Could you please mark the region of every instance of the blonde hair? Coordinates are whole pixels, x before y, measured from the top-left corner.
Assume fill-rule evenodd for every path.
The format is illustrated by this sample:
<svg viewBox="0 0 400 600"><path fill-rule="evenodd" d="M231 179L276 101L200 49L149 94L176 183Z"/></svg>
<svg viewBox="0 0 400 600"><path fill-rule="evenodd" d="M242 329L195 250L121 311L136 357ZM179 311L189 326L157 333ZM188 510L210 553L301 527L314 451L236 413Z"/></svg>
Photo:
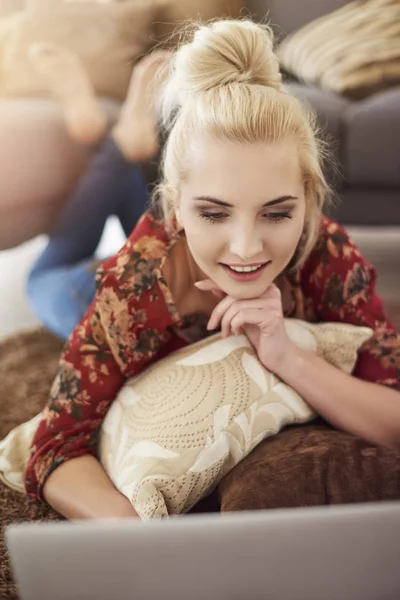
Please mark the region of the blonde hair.
<svg viewBox="0 0 400 600"><path fill-rule="evenodd" d="M173 218L179 202L180 184L184 180L187 167L185 160L189 141L197 131L205 132L216 138L242 143L264 142L272 143L291 138L297 144L306 200L306 221L301 243L296 254L296 266L303 262L315 244L319 229L322 209L328 198L329 188L322 171L323 145L318 138L314 113L303 105L299 100L282 89L282 79L277 58L273 50L273 36L270 27L248 20L219 20L206 25L196 25L192 40L185 43L176 51L171 64L171 72L163 92L161 102L161 121L169 134L163 153L161 183L156 187L155 197L161 201L162 211L168 227L173 228Z"/></svg>

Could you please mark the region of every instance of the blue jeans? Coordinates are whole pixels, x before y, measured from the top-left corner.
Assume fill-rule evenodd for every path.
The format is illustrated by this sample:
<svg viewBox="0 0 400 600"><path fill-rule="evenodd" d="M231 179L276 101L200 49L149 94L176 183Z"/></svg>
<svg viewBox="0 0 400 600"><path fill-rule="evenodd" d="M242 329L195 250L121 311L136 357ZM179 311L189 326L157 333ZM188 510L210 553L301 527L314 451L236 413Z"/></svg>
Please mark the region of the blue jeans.
<svg viewBox="0 0 400 600"><path fill-rule="evenodd" d="M112 139L108 138L95 156L90 167L68 200L56 225L49 238L47 246L29 273L27 284L27 295L36 314L47 328L65 340L85 314L95 295L95 271L92 267L96 250L102 235L105 224L109 216L116 215L119 219L125 234L128 237L148 204L149 195L145 178L140 166L127 162Z"/></svg>

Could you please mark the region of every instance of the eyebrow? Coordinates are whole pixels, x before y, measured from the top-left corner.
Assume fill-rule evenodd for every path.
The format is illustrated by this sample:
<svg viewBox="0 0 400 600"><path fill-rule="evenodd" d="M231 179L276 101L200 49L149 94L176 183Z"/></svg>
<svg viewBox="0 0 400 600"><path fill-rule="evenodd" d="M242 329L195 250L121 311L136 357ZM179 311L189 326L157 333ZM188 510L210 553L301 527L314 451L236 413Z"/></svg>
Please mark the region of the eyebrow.
<svg viewBox="0 0 400 600"><path fill-rule="evenodd" d="M214 198L210 196L197 196L193 198L196 201L204 201L215 204L220 206L232 208L233 205L221 200ZM269 206L274 206L282 203L288 200L298 200L298 197L293 196L289 195L282 196L267 202L262 205L262 209Z"/></svg>

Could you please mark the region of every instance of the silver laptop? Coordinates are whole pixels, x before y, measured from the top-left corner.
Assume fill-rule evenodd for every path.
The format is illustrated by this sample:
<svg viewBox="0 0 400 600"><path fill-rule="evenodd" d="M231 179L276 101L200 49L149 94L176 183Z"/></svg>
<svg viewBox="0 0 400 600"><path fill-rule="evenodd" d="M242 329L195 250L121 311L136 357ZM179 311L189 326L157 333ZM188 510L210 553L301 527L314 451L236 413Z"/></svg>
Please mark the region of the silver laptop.
<svg viewBox="0 0 400 600"><path fill-rule="evenodd" d="M219 514L182 516L160 521L112 520L11 525L6 531L6 539L11 556L13 572L19 587L22 600L321 600L400 600L400 502L338 506Z"/></svg>

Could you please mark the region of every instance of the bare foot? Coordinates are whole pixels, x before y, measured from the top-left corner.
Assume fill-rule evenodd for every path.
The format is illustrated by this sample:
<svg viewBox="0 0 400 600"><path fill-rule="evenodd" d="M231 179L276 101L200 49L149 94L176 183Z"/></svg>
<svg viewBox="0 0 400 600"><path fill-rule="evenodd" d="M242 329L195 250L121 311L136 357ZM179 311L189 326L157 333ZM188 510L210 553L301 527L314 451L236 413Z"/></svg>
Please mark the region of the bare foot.
<svg viewBox="0 0 400 600"><path fill-rule="evenodd" d="M35 43L29 47L29 57L37 73L43 78L52 94L61 104L67 129L71 137L77 142L86 146L96 145L103 137L107 129L107 119L98 102L88 75L78 55L64 47L53 43Z"/></svg>
<svg viewBox="0 0 400 600"><path fill-rule="evenodd" d="M120 116L112 132L115 141L126 159L131 162L146 162L155 156L159 148L156 113L154 99L156 90L168 73L168 63L172 53L165 51L157 51L143 58L134 68L129 86L127 97L121 111Z"/></svg>

